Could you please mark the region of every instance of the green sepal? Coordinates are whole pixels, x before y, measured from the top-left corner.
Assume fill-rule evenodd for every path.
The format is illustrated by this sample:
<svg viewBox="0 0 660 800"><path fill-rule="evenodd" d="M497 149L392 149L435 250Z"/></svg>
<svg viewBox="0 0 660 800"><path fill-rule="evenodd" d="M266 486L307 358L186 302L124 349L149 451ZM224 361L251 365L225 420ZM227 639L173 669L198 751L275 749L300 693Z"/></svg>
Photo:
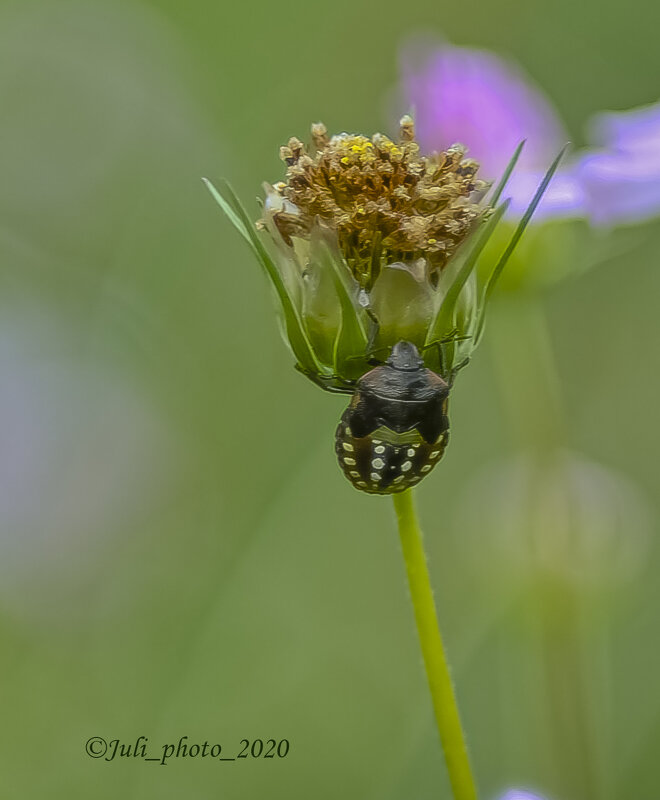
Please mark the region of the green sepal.
<svg viewBox="0 0 660 800"><path fill-rule="evenodd" d="M413 265L396 262L383 267L374 282L369 295L369 306L379 324L372 343L376 352L386 347L389 351L398 341L405 340L414 344L421 350L425 344L430 322L434 319L437 302L434 290L428 278L426 268L422 272Z"/></svg>
<svg viewBox="0 0 660 800"><path fill-rule="evenodd" d="M302 298L303 292L302 269L301 264L305 262L300 258L293 239L291 246L285 243L271 215L265 212L263 214L264 227L263 231L269 244L271 257L283 281L285 288L298 312L302 313Z"/></svg>
<svg viewBox="0 0 660 800"><path fill-rule="evenodd" d="M522 236L558 167L560 162L569 146L568 142L561 150L545 174L533 198L518 224L508 245L495 266L484 288L483 294L479 304L479 317L476 326L474 347L478 344L483 333L486 308L496 284L507 262L513 253L519 241Z"/></svg>
<svg viewBox="0 0 660 800"><path fill-rule="evenodd" d="M333 359L335 375L345 380L355 380L363 374L368 342L368 336L357 305L357 295L360 287L348 270L338 249L328 237L327 233L317 226L311 232L310 258L320 261L322 269L326 269L332 276L341 309L341 324L334 345Z"/></svg>
<svg viewBox="0 0 660 800"><path fill-rule="evenodd" d="M318 359L331 370L333 369L335 343L341 327L342 313L332 273L318 258L312 260L308 254L305 262L304 275L302 282L302 301L301 314L306 333Z"/></svg>
<svg viewBox="0 0 660 800"><path fill-rule="evenodd" d="M271 282L276 292L283 312L287 338L294 355L298 361L301 371L305 374L311 373L324 374L329 373L319 362L307 337L299 312L286 289L282 277L259 237L253 223L229 184L223 180L221 186L222 194L207 178L202 179L213 197L235 227L250 246Z"/></svg>

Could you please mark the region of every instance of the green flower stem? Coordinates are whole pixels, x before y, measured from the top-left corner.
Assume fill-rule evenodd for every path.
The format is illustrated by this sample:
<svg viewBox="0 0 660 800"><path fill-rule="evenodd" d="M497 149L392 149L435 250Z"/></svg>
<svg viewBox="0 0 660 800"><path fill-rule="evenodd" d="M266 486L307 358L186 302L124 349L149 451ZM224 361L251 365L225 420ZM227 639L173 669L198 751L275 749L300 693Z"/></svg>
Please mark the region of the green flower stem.
<svg viewBox="0 0 660 800"><path fill-rule="evenodd" d="M392 495L398 520L400 536L417 627L438 729L455 800L476 800L477 792L470 765L449 668L439 627L421 531L414 506L412 489Z"/></svg>

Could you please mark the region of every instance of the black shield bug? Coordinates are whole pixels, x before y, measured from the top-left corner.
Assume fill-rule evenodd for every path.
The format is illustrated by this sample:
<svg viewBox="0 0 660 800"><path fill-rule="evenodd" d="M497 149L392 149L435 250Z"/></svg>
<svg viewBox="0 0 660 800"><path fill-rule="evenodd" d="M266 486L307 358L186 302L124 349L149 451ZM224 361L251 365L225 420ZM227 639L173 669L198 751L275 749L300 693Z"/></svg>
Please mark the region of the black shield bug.
<svg viewBox="0 0 660 800"><path fill-rule="evenodd" d="M336 432L335 449L340 466L351 483L361 491L377 494L388 494L402 491L418 483L439 461L447 445L449 424L447 413L450 385L437 374L426 367L415 345L404 340L395 344L387 361L363 375L357 382L351 402L343 414Z"/></svg>

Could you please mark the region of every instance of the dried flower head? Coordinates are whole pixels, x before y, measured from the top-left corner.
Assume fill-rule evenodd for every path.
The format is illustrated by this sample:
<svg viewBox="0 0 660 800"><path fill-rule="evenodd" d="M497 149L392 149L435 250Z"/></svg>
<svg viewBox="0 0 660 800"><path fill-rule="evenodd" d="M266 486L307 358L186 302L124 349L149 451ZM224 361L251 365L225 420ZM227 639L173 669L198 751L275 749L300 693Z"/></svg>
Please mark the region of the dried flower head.
<svg viewBox="0 0 660 800"><path fill-rule="evenodd" d="M485 208L477 201L489 185L476 179L478 163L466 157L465 148L456 144L444 151L422 157L415 139L413 120L408 115L401 120L399 141L395 142L380 133L370 137L344 133L329 138L322 122L312 125L313 153L309 153L298 139L292 137L279 153L287 165L286 180L268 189L286 201L273 219L287 245L296 237L309 238L317 220L335 231L340 250L355 279L363 289L370 291L384 266L398 262L411 263L424 258L433 280L437 281L437 271L442 269L468 235Z"/></svg>
<svg viewBox="0 0 660 800"><path fill-rule="evenodd" d="M459 144L428 155L421 155L411 117L402 118L397 143L383 135L340 134L330 137L322 122L312 125L310 150L294 137L279 152L286 165L285 180L272 186L266 183L262 217L255 226L227 184L221 194L209 183L212 194L255 253L277 292L287 338L299 370L324 389L353 395L336 431L336 452L345 475L359 490L381 494L404 491L427 475L442 456L448 440L448 394L457 372L467 363L482 334L485 308L496 282L557 167L559 156L547 173L498 262L485 282L479 282L476 267L480 254L505 213L509 202L499 203L500 196L522 148L517 149L498 186L486 197L488 185L476 178L478 165Z"/></svg>

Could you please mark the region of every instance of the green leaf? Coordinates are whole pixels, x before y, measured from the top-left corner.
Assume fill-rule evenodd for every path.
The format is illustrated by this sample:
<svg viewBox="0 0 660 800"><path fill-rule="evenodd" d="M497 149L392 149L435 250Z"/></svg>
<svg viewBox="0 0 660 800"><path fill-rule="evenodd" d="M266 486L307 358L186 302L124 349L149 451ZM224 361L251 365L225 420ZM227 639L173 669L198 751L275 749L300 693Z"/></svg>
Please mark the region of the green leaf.
<svg viewBox="0 0 660 800"><path fill-rule="evenodd" d="M513 253L559 165L559 164L569 146L568 142L559 153L547 171L534 196L515 230L513 235L508 245L498 261L484 289L482 300L479 305L479 316L475 336L475 347L478 343L483 333L485 317L485 310L497 282L507 262Z"/></svg>
<svg viewBox="0 0 660 800"><path fill-rule="evenodd" d="M308 339L299 313L286 289L282 277L259 237L253 223L229 184L224 180L221 185L222 192L218 191L208 179L202 178L213 197L254 252L276 291L283 312L287 338L303 372L321 374L327 373L318 360Z"/></svg>
<svg viewBox="0 0 660 800"><path fill-rule="evenodd" d="M523 139L519 144L516 149L496 187L492 196L489 201L489 206L494 208L497 204L502 193L518 161L522 151L527 141Z"/></svg>

